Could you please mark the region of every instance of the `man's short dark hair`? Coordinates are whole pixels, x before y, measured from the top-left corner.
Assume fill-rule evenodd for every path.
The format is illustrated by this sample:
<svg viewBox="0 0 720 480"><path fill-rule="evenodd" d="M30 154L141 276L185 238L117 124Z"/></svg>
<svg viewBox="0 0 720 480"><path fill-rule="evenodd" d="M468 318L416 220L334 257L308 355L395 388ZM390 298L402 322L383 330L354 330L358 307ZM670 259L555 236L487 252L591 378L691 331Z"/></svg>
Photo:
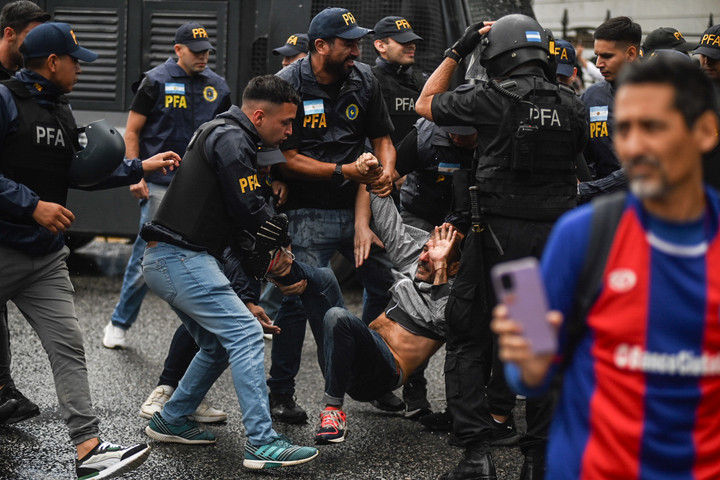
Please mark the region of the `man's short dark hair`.
<svg viewBox="0 0 720 480"><path fill-rule="evenodd" d="M296 90L286 81L274 75L265 75L252 78L244 90L242 96L243 104L247 101L263 101L275 104L292 103L296 105L300 104L300 98Z"/></svg>
<svg viewBox="0 0 720 480"><path fill-rule="evenodd" d="M634 22L631 18L624 16L617 16L609 19L597 27L593 35L595 40L603 40L620 42L636 46L640 45L642 34L642 29L640 25Z"/></svg>
<svg viewBox="0 0 720 480"><path fill-rule="evenodd" d="M18 0L5 5L0 12L0 39L4 34L5 27L10 27L17 33L21 32L32 22L47 22L51 18L50 14L41 9L37 4L28 0Z"/></svg>
<svg viewBox="0 0 720 480"><path fill-rule="evenodd" d="M633 62L623 69L618 78L618 88L627 85L652 84L669 85L674 89L674 106L683 116L686 124L690 129L702 114L709 110L714 112L718 100L711 81L700 69L687 59L678 58L674 56L657 56L642 62Z"/></svg>

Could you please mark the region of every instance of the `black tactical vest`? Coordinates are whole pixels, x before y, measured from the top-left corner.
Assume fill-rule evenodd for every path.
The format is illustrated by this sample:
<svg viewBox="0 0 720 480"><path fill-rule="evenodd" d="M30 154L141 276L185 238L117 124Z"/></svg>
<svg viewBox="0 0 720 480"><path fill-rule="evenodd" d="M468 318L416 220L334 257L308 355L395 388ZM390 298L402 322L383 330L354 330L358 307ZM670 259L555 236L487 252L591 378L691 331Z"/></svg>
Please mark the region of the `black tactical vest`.
<svg viewBox="0 0 720 480"><path fill-rule="evenodd" d="M382 93L384 99L395 130L391 135L392 142L396 144L408 134L415 123L419 119L419 115L415 111L415 103L427 79L420 72L415 69L411 70L412 80L412 84L401 82L397 76L378 66L373 66L372 71L380 85Z"/></svg>
<svg viewBox="0 0 720 480"><path fill-rule="evenodd" d="M152 222L180 235L185 242L202 247L215 256L219 256L226 247L230 245L235 223L226 209L216 171L207 158L204 147L206 138L216 126L227 124L242 126L233 120L225 118L209 121L199 127L189 144L181 164L158 209Z"/></svg>
<svg viewBox="0 0 720 480"><path fill-rule="evenodd" d="M0 173L16 182L24 185L37 194L41 200L66 206L68 183L67 177L75 151L79 150L76 125L66 97L61 94L53 108L46 108L38 104L20 81L14 78L2 82L11 92L18 111L18 127L16 131L6 136L0 151Z"/></svg>
<svg viewBox="0 0 720 480"><path fill-rule="evenodd" d="M563 213L576 205L577 180L575 167L577 151L576 140L582 127L573 107L575 100L574 93L569 89L550 83L539 77L521 77L518 81L507 80L499 84L500 89L494 88L504 103L503 115L497 134L479 158L476 174L476 184L479 188L479 199L482 210L487 214L543 221L554 221Z"/></svg>

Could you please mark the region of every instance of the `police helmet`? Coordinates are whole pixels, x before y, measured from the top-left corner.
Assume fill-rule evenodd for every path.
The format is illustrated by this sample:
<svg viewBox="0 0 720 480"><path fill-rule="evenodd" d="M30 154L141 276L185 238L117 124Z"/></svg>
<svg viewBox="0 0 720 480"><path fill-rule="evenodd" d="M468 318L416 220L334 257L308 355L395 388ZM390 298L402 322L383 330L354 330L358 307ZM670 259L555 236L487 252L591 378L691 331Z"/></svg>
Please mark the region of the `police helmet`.
<svg viewBox="0 0 720 480"><path fill-rule="evenodd" d="M87 187L96 184L109 176L120 164L123 160L125 155L125 143L119 132L103 119L89 124L84 128L87 138L87 146L75 154L69 173L69 178L72 183L81 187Z"/></svg>
<svg viewBox="0 0 720 480"><path fill-rule="evenodd" d="M519 65L534 60L540 60L544 65L548 65L550 52L548 48L549 42L548 34L537 21L530 17L522 14L509 14L496 21L482 42L486 44L480 56L480 62L487 70L491 77L504 76Z"/></svg>

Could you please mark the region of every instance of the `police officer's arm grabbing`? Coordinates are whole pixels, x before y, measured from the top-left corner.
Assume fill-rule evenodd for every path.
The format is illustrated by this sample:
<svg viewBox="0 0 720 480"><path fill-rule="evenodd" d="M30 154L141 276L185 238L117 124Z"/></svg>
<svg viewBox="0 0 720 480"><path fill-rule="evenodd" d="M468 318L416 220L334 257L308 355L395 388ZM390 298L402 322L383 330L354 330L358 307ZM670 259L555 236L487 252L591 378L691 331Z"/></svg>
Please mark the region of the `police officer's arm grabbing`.
<svg viewBox="0 0 720 480"><path fill-rule="evenodd" d="M425 85L416 103L416 112L420 115L429 120L433 121L431 106L434 95L447 91L451 81L452 77L457 69L460 61L472 52L480 41L482 36L489 32L494 22L480 22L469 26L461 37L453 46L446 51L444 60L432 74Z"/></svg>

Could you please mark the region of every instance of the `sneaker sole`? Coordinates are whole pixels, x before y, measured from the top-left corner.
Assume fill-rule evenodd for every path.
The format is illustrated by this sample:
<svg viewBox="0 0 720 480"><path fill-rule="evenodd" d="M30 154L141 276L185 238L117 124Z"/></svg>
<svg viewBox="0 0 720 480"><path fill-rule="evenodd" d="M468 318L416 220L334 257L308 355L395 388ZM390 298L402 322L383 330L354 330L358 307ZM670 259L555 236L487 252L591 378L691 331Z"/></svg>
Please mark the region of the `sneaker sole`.
<svg viewBox="0 0 720 480"><path fill-rule="evenodd" d="M119 344L109 345L104 342L106 341L103 341L102 344L106 349L125 349L127 346L124 344Z"/></svg>
<svg viewBox="0 0 720 480"><path fill-rule="evenodd" d="M255 460L243 459L243 466L249 469L256 470L275 468L291 466L302 464L310 461L316 458L320 454L317 452L311 457L298 460L286 461Z"/></svg>
<svg viewBox="0 0 720 480"><path fill-rule="evenodd" d="M203 416L189 415L187 419L200 423L210 423L227 422L227 414L221 416ZM146 417L149 418L151 417Z"/></svg>
<svg viewBox="0 0 720 480"><path fill-rule="evenodd" d="M139 416L139 417L150 420L152 417L152 413L150 414L146 413L141 410L140 409ZM154 411L153 413L155 413Z"/></svg>
<svg viewBox="0 0 720 480"><path fill-rule="evenodd" d="M215 444L217 439L207 440L203 439L199 440L193 440L174 435L170 435L159 433L147 426L145 429L145 433L151 438L159 442L172 443L191 444L195 445L202 444Z"/></svg>
<svg viewBox="0 0 720 480"><path fill-rule="evenodd" d="M333 443L340 443L344 442L347 436L347 429L343 434L343 436L341 437L329 439L325 437L320 437L316 436L315 439L315 444L324 445L330 444Z"/></svg>
<svg viewBox="0 0 720 480"><path fill-rule="evenodd" d="M97 479L110 478L119 475L136 468L146 461L149 455L151 449L149 445L145 449L119 462L116 465L101 471L98 475L82 477L88 479Z"/></svg>

